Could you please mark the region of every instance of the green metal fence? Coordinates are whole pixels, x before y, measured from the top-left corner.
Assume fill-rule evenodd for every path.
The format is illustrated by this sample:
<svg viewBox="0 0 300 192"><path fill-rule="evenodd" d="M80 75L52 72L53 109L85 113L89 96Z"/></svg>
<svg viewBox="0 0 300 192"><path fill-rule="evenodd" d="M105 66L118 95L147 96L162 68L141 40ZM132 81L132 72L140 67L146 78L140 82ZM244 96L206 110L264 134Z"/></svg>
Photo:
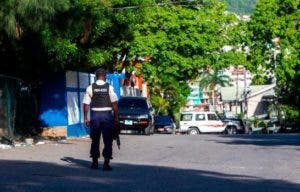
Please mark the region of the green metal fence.
<svg viewBox="0 0 300 192"><path fill-rule="evenodd" d="M14 121L16 109L15 107L14 88L14 80L8 79L0 76L0 130L1 134L5 136L13 137L14 129Z"/></svg>
<svg viewBox="0 0 300 192"><path fill-rule="evenodd" d="M37 108L36 100L30 92L30 88L25 82L20 79L13 77L2 75L0 73L0 136L4 136L12 139L17 135L21 136L25 134L29 134L33 129L33 123L38 113Z"/></svg>

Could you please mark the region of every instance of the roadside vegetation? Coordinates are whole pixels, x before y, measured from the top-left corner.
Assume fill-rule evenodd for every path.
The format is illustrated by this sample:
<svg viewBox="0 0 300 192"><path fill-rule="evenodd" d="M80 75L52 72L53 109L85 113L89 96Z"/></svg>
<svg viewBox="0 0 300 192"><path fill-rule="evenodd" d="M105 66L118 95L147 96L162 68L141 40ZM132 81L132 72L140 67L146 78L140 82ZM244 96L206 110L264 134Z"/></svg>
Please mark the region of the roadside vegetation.
<svg viewBox="0 0 300 192"><path fill-rule="evenodd" d="M149 84L153 104L159 112L174 114L183 106L190 91L187 82L200 77L207 68L216 71L231 65L235 66L242 65L258 76L256 83L265 82L264 70L270 70L275 74L278 90L279 102L288 114L294 114L288 118L299 119L300 103L300 65L299 61L300 45L300 25L299 21L300 9L300 0L258 0L249 22L238 19L233 12L226 12L227 8L225 3L215 0L178 1L130 0L48 0L41 1L31 0L24 1L13 0L2 0L0 4L0 71L5 74L19 77L29 82L33 88L39 89L41 79L44 73L51 71L76 70L92 72L100 66L106 66L111 70L120 70L120 60L125 59L126 70L131 70L129 63L139 57L151 56L151 61L143 62L137 70ZM225 46L230 46L231 50L223 51ZM251 1L249 5L253 5L255 1Z"/></svg>

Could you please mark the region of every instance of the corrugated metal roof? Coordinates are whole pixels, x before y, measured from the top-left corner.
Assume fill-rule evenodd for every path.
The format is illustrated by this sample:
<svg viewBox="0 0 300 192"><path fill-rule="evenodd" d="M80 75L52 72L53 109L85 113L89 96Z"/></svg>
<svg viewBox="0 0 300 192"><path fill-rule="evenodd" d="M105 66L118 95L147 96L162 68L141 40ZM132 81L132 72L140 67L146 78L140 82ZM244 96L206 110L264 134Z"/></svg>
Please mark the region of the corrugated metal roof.
<svg viewBox="0 0 300 192"><path fill-rule="evenodd" d="M236 87L221 87L221 92L222 100L225 101L234 101L237 99L239 100L244 99L244 94L243 96L244 88L245 87L238 87L238 91ZM248 97L252 97L259 94L263 94L265 96L274 96L275 94L274 87L276 86L273 84L271 85L256 85L250 86L251 93L250 94Z"/></svg>

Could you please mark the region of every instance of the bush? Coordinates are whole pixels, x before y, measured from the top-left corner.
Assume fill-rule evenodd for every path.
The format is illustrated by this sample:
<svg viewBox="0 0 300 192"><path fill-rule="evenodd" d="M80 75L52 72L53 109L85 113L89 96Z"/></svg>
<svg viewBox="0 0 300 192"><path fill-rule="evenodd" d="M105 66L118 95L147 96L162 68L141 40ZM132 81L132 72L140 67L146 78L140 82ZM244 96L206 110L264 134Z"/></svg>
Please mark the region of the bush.
<svg viewBox="0 0 300 192"><path fill-rule="evenodd" d="M258 124L258 127L266 127L266 123L264 121L260 121Z"/></svg>
<svg viewBox="0 0 300 192"><path fill-rule="evenodd" d="M298 108L286 105L283 105L282 108L283 112L284 110L285 118L286 126L290 126L294 127L296 126L300 126L299 124L300 114L300 109L298 109Z"/></svg>

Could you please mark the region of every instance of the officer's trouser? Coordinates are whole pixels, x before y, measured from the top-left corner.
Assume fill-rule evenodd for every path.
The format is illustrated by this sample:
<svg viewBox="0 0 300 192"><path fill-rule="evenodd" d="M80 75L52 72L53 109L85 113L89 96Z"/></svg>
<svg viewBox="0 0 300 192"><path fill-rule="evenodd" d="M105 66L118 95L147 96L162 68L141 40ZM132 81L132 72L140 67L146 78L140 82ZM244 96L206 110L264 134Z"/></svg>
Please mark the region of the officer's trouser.
<svg viewBox="0 0 300 192"><path fill-rule="evenodd" d="M112 149L113 135L114 121L112 113L112 111L99 111L101 112L96 111L92 111L91 113L90 130L90 137L92 141L91 143L90 156L93 158L99 158L100 156L100 143L101 133L103 139L104 147L102 153L103 157L106 159L110 159L112 156Z"/></svg>

